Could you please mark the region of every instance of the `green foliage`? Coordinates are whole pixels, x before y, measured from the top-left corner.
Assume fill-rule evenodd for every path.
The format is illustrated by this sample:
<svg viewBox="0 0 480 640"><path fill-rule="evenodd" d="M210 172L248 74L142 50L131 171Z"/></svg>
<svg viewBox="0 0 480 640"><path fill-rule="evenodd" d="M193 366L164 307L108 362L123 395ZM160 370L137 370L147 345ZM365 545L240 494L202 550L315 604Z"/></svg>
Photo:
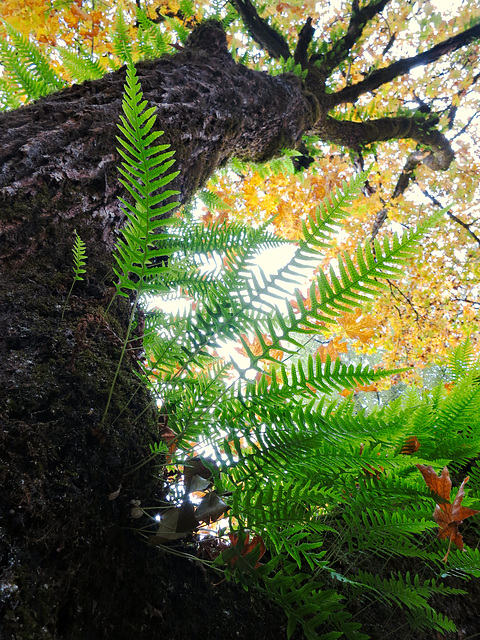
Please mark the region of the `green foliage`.
<svg viewBox="0 0 480 640"><path fill-rule="evenodd" d="M138 41L141 57L145 59L150 59L161 56L168 51L168 34L162 32L159 26L150 20L145 12L139 7L137 7L137 19L139 27L138 34Z"/></svg>
<svg viewBox="0 0 480 640"><path fill-rule="evenodd" d="M35 100L50 93L57 91L65 86L64 82L53 70L49 62L40 49L10 25L2 21L7 37L0 40L0 62L4 69L5 77L2 81L2 88L8 95L2 100L6 108L16 108L22 100Z"/></svg>
<svg viewBox="0 0 480 640"><path fill-rule="evenodd" d="M229 207L217 194L205 188L198 192L197 196L202 203L209 209L218 210L228 210Z"/></svg>
<svg viewBox="0 0 480 640"><path fill-rule="evenodd" d="M284 149L281 157L275 158L266 163L261 164L244 162L234 157L229 164L231 169L237 173L242 174L248 172L248 171L257 172L263 180L271 175L277 175L281 173L288 175L292 175L295 171L292 158L301 155L300 151Z"/></svg>
<svg viewBox="0 0 480 640"><path fill-rule="evenodd" d="M382 601L389 607L399 607L413 629L454 632L454 624L428 603L434 594L462 594L442 581L450 576L479 577L479 548L451 552L444 565L445 541L436 539L432 497L415 467L417 463L449 467L460 479L471 474L465 504L475 506L480 502L480 368L467 341L453 352L447 367L452 389L442 385L427 391L411 389L390 404L368 412L335 395L338 390L369 384L395 373L311 356L292 365L279 354L297 355L310 336L326 332L340 314L362 307L386 288L385 280L400 276L425 233L438 222L444 211L401 236L358 245L355 256L340 255L327 274L320 270L313 279L307 300L297 293L295 305L285 299L291 285L298 285L306 268L317 267L365 180L364 173L325 200L303 225L303 238L295 247L292 258L276 274L268 275L253 265L263 249L288 243L269 232L268 223L256 229L238 224L205 226L173 216L175 190L164 189L178 174L167 172L175 161L168 145L155 144L162 133L155 129L155 110L146 106L133 64L134 53L122 12L118 12L113 52L128 67L120 129L121 182L132 199L121 199L126 221L115 255L118 294L132 300L130 321L104 415L105 420L121 363L129 343L139 303L160 295L160 305L175 300L178 310L146 310L143 377L157 397L175 440L173 448L162 442L152 444L151 453L179 465L197 451L209 451L218 465L212 478L217 491L229 504L230 527L238 537L215 561L229 579L264 590L287 612L289 638L300 625L307 639L367 638L348 605L355 600ZM3 108L13 108L65 86L42 53L22 35L4 24L7 37L0 45L5 77L0 79L0 92ZM164 34L138 9L139 51L144 58L163 54L168 49ZM62 50L63 63L77 81L102 77L104 67L84 53ZM62 315L62 319L74 285L86 271L86 246L76 233L73 250L74 276ZM242 367L233 359L216 352L233 342L241 344L248 364ZM260 566L261 545L248 545L247 531L260 533L271 560ZM263 171L292 171L291 154ZM188 32L185 26L168 17L178 40L184 44ZM210 207L223 208L213 194L205 190L199 197ZM192 1L182 0L180 7L185 19L195 15ZM290 59L280 72L306 73ZM421 447L413 453L404 447L414 435ZM403 571L389 572L391 559L402 561ZM469 540L478 540L478 524L471 523ZM215 11L221 16L223 7L217 2Z"/></svg>
<svg viewBox="0 0 480 640"><path fill-rule="evenodd" d="M77 83L81 83L88 80L93 80L101 78L106 72L105 68L96 60L92 58L89 54L83 51L78 46L76 51L60 47L56 50L59 52L63 65L71 75L73 81Z"/></svg>
<svg viewBox="0 0 480 640"><path fill-rule="evenodd" d="M62 311L62 320L64 317L65 311L73 289L75 282L83 280L82 274L86 273L86 268L85 270L87 256L86 251L86 245L75 230L75 237L73 251L74 264L73 265L74 277Z"/></svg>
<svg viewBox="0 0 480 640"><path fill-rule="evenodd" d="M23 104L64 88L67 84L54 69L52 62L38 46L3 20L1 23L5 31L5 37L0 39L0 63L3 68L3 75L0 79L0 109L4 110L17 108ZM131 63L139 57L148 59L159 57L168 51L169 37L168 33L163 33L160 26L151 21L141 8L137 8L138 34L138 54L132 45L129 29L122 9L117 12L114 29L111 35L115 55L122 64ZM80 44L76 43L74 47L55 47L55 57L59 56L61 63L73 82L80 83L101 78L109 71L117 69L120 65L108 57L103 57L101 63L98 57L83 50Z"/></svg>
<svg viewBox="0 0 480 640"><path fill-rule="evenodd" d="M114 52L120 60L122 64L133 64L133 51L132 42L128 30L128 26L125 20L124 14L122 10L118 10L116 18L116 27L113 36L113 48Z"/></svg>
<svg viewBox="0 0 480 640"><path fill-rule="evenodd" d="M286 73L291 73L297 76L303 80L307 77L308 69L303 69L301 63L295 64L293 56L285 60L282 56L280 59L280 68L276 65L271 69L270 75L278 75Z"/></svg>
<svg viewBox="0 0 480 640"><path fill-rule="evenodd" d="M129 63L120 129L121 181L132 200L121 199L127 220L116 254L117 293L133 300L131 319L122 354L127 347L138 303L157 295L160 308L145 311L143 380L149 383L169 424L165 442L152 444L151 456L164 456L170 465L182 465L196 452L207 451L215 462L207 465L212 475L209 497L228 502L232 544L220 551L214 566L224 568L226 578L265 591L288 615L288 637L300 626L307 639L367 638L349 605L355 601L383 601L387 607L397 607L413 630L453 631L455 625L428 603L434 594L462 594L443 583L449 575L477 576L479 550L452 553L444 566L445 542L434 537L437 526L432 516L434 502L415 464L447 465L462 478L471 466L467 503L475 506L480 499L480 470L474 463L480 455L480 366L472 361L468 343L453 352L447 374L455 386L424 391L412 389L391 403L367 412L335 395L338 390L372 383L395 372L311 357L291 364L282 355L297 354L309 337L327 331L341 312L361 307L384 289L384 281L400 275L423 235L444 212L405 234L380 243L359 245L355 257L339 255L337 268L316 273L306 300L296 295L296 306L284 300L291 285L297 284L307 268L315 269L346 216L366 177L361 175L325 200L303 226L303 239L295 245L292 258L276 274L267 275L254 265L262 249L289 243L274 236L266 224L254 230L238 223L204 225L172 216L174 191L164 189L176 175L167 173L174 161L167 145L157 145L154 109L147 108L133 66ZM233 343L242 344L246 366L216 352ZM174 484L172 492L178 502L189 501L185 489ZM406 569L390 573L389 564L395 560ZM414 435L421 448L412 451L407 446ZM271 560L260 564L265 548ZM167 303L174 301L177 309L169 313Z"/></svg>
<svg viewBox="0 0 480 640"><path fill-rule="evenodd" d="M115 257L118 265L114 270L118 278L117 291L119 295L127 296L126 290L134 291L138 295L149 292L164 292L161 283L161 276L173 272L171 267L157 266L159 262L163 265L167 256L173 254L173 249L163 245L170 239L170 234L165 232L165 228L178 223L178 219L167 214L179 205L177 201L171 201L178 191L162 189L177 176L178 172L163 174L172 166L174 151L168 151L170 144L158 145L153 143L164 133L153 129L156 119L155 108L146 109L147 102L141 99L143 97L133 64L128 64L127 77L123 106L124 116L120 116L121 124L119 128L124 137L116 136L122 147L117 149L124 161L118 169L123 177L120 181L132 197L134 204L121 199L128 222L122 232L122 239L118 242ZM171 202L162 204L166 199Z"/></svg>
<svg viewBox="0 0 480 640"><path fill-rule="evenodd" d="M130 337L138 304L142 295L169 292L168 283L175 270L170 266L164 266L174 250L167 245L173 236L164 229L179 222L169 214L179 204L172 198L179 192L163 188L177 176L178 172L164 174L172 166L174 151L168 151L170 145L159 145L154 143L164 133L154 129L156 118L154 108L146 109L147 101L143 100L143 96L129 48L122 47L128 60L123 107L124 115L120 116L121 124L117 125L123 136L116 138L122 146L117 149L124 162L118 168L122 177L120 181L132 198L133 204L120 197L127 220L114 255L117 265L114 270L118 280L116 287L117 295L126 297L133 296L132 311L122 351L103 416L103 421L107 414L115 384ZM119 19L119 32L123 31ZM120 37L118 51L122 48ZM165 200L171 201L162 205Z"/></svg>

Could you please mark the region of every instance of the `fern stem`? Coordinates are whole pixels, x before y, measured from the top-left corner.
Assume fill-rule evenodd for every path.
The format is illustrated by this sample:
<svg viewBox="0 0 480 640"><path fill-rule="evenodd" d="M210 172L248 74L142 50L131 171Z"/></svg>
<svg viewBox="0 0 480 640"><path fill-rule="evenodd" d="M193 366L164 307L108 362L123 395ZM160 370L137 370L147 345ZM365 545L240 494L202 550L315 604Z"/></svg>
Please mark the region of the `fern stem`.
<svg viewBox="0 0 480 640"><path fill-rule="evenodd" d="M122 349L113 380L110 389L108 397L102 418L100 424L101 425L104 423L111 401L113 394L114 389L120 370L126 350L132 327L138 303L140 293L138 291L135 298L130 316L127 330L125 339L122 346Z"/></svg>
<svg viewBox="0 0 480 640"><path fill-rule="evenodd" d="M67 305L69 301L75 282L75 280L73 280L69 291L62 310L61 320L63 320Z"/></svg>

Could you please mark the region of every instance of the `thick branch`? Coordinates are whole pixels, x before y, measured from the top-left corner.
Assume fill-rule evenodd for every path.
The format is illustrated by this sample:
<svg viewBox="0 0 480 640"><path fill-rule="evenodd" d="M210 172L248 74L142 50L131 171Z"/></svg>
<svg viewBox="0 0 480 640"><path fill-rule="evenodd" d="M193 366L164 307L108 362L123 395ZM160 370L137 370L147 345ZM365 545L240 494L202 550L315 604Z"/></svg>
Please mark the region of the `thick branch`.
<svg viewBox="0 0 480 640"><path fill-rule="evenodd" d="M394 139L412 139L419 143L431 147L431 153L423 157L425 164L434 170L446 170L455 156L447 139L439 132L432 129L433 122L428 120L419 121L412 117L398 117L384 118L362 122L340 121L328 116L317 123L314 130L321 139L357 150L362 146L375 142Z"/></svg>
<svg viewBox="0 0 480 640"><path fill-rule="evenodd" d="M390 0L375 0L360 10L358 10L358 2L352 2L352 13L348 29L345 35L340 39L334 43L332 48L325 55L317 54L312 56L311 61L313 64L317 59L322 61L321 71L328 77L333 69L346 59L351 49L362 35L365 25L376 15L381 12Z"/></svg>
<svg viewBox="0 0 480 640"><path fill-rule="evenodd" d="M432 63L441 57L459 49L465 46L474 40L480 38L480 22L469 29L454 36L415 56L399 60L384 68L375 71L363 81L354 85L346 87L342 90L330 96L329 104L329 108L345 103L354 103L360 95L374 90L400 76L407 74L415 67Z"/></svg>
<svg viewBox="0 0 480 640"><path fill-rule="evenodd" d="M263 49L267 51L272 58L279 59L281 56L285 60L289 58L291 54L287 43L283 36L274 29L263 19L259 15L251 0L231 0L231 4L235 7L255 42Z"/></svg>
<svg viewBox="0 0 480 640"><path fill-rule="evenodd" d="M415 170L420 163L427 158L429 153L418 149L409 155L409 156L399 177L391 198L393 200L401 196L406 190L411 180L414 176Z"/></svg>
<svg viewBox="0 0 480 640"><path fill-rule="evenodd" d="M165 132L165 139L175 150L175 169L180 172L171 188L180 191L179 201L187 202L216 169L232 156L262 162L279 153L282 148L296 148L304 131L309 129L317 116L312 110L311 102L304 96L300 79L293 76L272 77L235 64L228 52L225 33L219 24L211 21L193 30L182 52L156 60L139 63L137 69L146 100L156 108L158 120ZM104 187L119 189L118 182L111 179L119 156L115 153L118 116L120 112L125 68L98 80L71 87L18 110L0 114L0 197L16 198L19 192L30 198L45 184L59 192L71 194L78 188L77 198L82 198L87 180L91 182L98 203L103 202Z"/></svg>
<svg viewBox="0 0 480 640"><path fill-rule="evenodd" d="M297 46L294 53L294 57L295 65L299 63L304 67L306 67L308 63L308 56L307 51L310 44L312 40L315 30L312 26L312 18L308 17L305 24L300 32L298 40Z"/></svg>

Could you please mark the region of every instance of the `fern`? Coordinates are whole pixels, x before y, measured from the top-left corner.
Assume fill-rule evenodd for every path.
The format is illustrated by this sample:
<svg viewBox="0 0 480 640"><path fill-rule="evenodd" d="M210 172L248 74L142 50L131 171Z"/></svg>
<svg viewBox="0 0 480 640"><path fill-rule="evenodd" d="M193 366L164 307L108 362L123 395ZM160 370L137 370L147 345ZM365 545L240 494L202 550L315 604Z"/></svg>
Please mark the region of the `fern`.
<svg viewBox="0 0 480 640"><path fill-rule="evenodd" d="M348 606L357 597L382 599L387 607L400 607L412 628L451 632L454 624L428 603L434 594L457 595L461 592L444 586L442 574L476 576L476 553L451 554L448 569L441 562L444 541L435 538L437 526L432 517L432 500L415 466L419 463L455 467L470 464L480 454L480 419L478 369L464 346L453 357L454 390L409 391L389 405L361 412L350 400L339 401L336 391L378 381L396 372L311 357L291 363L278 354L297 354L312 335L327 331L341 312L359 308L384 289L384 280L400 276L422 237L443 212L401 237L357 247L355 258L345 255L338 257L338 269L316 275L306 300L298 294L282 313L280 303L307 268L316 267L341 225L366 176L362 175L324 201L303 226L303 236L288 263L271 277L253 268L262 249L287 243L269 233L267 224L255 230L241 224L205 226L172 216L174 192L167 187L176 174L168 172L174 161L168 145L159 145L153 109L146 106L133 65L129 62L120 130L121 182L131 199L121 199L127 221L116 251L117 294L132 300L132 313L120 360L126 351L137 305L156 295L162 308L169 300L183 303L183 311L147 310L145 326L143 380L148 380L170 428L168 448L156 442L151 451L172 464L184 464L192 454L208 451L214 488L208 490L228 502L231 529L236 531L236 541L215 560L217 567L223 564L226 577L265 591L287 612L289 637L299 625L306 638L367 638ZM427 578L407 573L389 574L388 565L396 558L413 559L429 573ZM247 370L215 350L240 341L248 360ZM257 544L244 549L248 531L260 533L272 560L258 565L261 549ZM480 471L472 467L470 501L480 498ZM188 499L183 486L173 484L172 494L179 503ZM413 435L419 439L420 449L414 453L403 447Z"/></svg>
<svg viewBox="0 0 480 640"><path fill-rule="evenodd" d="M75 52L69 49L63 48L57 48L61 58L63 65L70 75L73 81L77 83L81 83L88 80L94 80L103 77L107 71L100 63L82 50Z"/></svg>
<svg viewBox="0 0 480 640"><path fill-rule="evenodd" d="M197 195L201 202L209 209L220 210L220 211L229 209L229 207L218 195L211 191L205 188L199 191Z"/></svg>
<svg viewBox="0 0 480 640"><path fill-rule="evenodd" d="M65 82L55 73L47 59L37 46L32 43L24 36L4 21L1 21L9 40L0 40L0 60L9 78L9 90L18 98L23 97L28 100L34 100L65 87Z"/></svg>
<svg viewBox="0 0 480 640"><path fill-rule="evenodd" d="M122 233L123 238L118 242L115 257L117 264L115 272L118 277L117 294L126 296L125 289L140 295L147 292L163 292L162 286L158 276L171 272L171 267L155 266L159 259L173 252L162 244L172 237L164 231L165 227L178 223L178 219L171 217L166 218L166 214L178 206L178 201L170 202L158 207L161 203L177 194L177 191L162 189L175 178L178 172L168 173L165 177L160 177L172 166L174 151L168 151L170 145L158 145L153 143L164 133L152 129L156 119L154 107L147 110L133 64L128 64L123 110L126 116L120 116L121 124L119 128L125 137L116 136L122 147L117 149L124 161L118 169L123 177L120 181L133 198L134 205L121 198L128 221Z"/></svg>
<svg viewBox="0 0 480 640"><path fill-rule="evenodd" d="M86 253L86 246L85 244L75 230L74 232L75 236L73 251L74 263L73 267L74 275L73 280L62 311L62 320L63 320L66 308L72 292L75 282L83 280L82 274L86 273L86 268L85 270L87 256Z"/></svg>
<svg viewBox="0 0 480 640"><path fill-rule="evenodd" d="M137 20L139 27L139 47L142 58L149 59L162 56L168 51L168 34L162 32L159 26L151 21L143 10L137 6L136 12Z"/></svg>
<svg viewBox="0 0 480 640"><path fill-rule="evenodd" d="M168 151L169 145L154 144L163 132L153 130L155 122L154 108L147 109L133 63L127 65L127 72L123 105L124 116L120 116L121 122L118 126L124 137L116 137L122 146L118 151L124 161L118 169L122 176L120 182L130 194L134 205L121 198L127 220L116 248L115 258L117 263L114 271L118 278L116 289L118 295L128 297L128 292L134 296L130 319L120 358L103 415L103 421L107 414L115 384L130 336L138 303L143 294L166 291L161 276L172 272L172 267L156 266L157 261L172 252L167 247L160 249L164 240L169 239L169 234L164 232L164 227L178 223L177 219L164 217L173 209L178 206L177 202L162 203L179 192L164 189L179 173L170 173L160 178L173 164L173 151ZM126 48L125 54L131 55Z"/></svg>
<svg viewBox="0 0 480 640"><path fill-rule="evenodd" d="M115 29L113 36L113 50L115 54L120 60L122 64L128 64L131 66L133 62L133 51L132 42L128 32L128 26L125 20L124 14L122 9L119 9L116 16Z"/></svg>
<svg viewBox="0 0 480 640"><path fill-rule="evenodd" d="M463 590L452 588L437 584L435 580L429 579L421 581L418 575L411 577L409 571L404 575L398 573L396 577L392 575L389 579L383 579L378 576L365 572L358 572L353 590L355 594L366 593L370 590L374 592L375 599L382 599L408 609L410 613L409 618L413 628L420 629L427 628L445 632L456 631L455 625L447 618L434 611L428 604L428 599L435 594L442 594L461 595L467 593Z"/></svg>

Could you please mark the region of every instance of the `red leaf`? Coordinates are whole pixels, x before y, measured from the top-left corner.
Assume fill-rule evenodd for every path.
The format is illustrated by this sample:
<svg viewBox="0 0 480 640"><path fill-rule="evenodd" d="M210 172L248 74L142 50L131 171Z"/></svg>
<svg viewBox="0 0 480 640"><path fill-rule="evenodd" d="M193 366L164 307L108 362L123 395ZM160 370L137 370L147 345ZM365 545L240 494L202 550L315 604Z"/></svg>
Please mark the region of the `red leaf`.
<svg viewBox="0 0 480 640"><path fill-rule="evenodd" d="M260 546L260 552L258 558L258 560L264 555L266 550L265 545L261 536L259 535L255 535L250 542L248 532L239 555L243 557L254 551L257 546ZM232 546L236 546L239 539L238 534L230 533L229 538ZM239 556L232 558L229 562L232 567L234 567L237 561ZM255 569L261 566L261 563L257 561L255 565Z"/></svg>

